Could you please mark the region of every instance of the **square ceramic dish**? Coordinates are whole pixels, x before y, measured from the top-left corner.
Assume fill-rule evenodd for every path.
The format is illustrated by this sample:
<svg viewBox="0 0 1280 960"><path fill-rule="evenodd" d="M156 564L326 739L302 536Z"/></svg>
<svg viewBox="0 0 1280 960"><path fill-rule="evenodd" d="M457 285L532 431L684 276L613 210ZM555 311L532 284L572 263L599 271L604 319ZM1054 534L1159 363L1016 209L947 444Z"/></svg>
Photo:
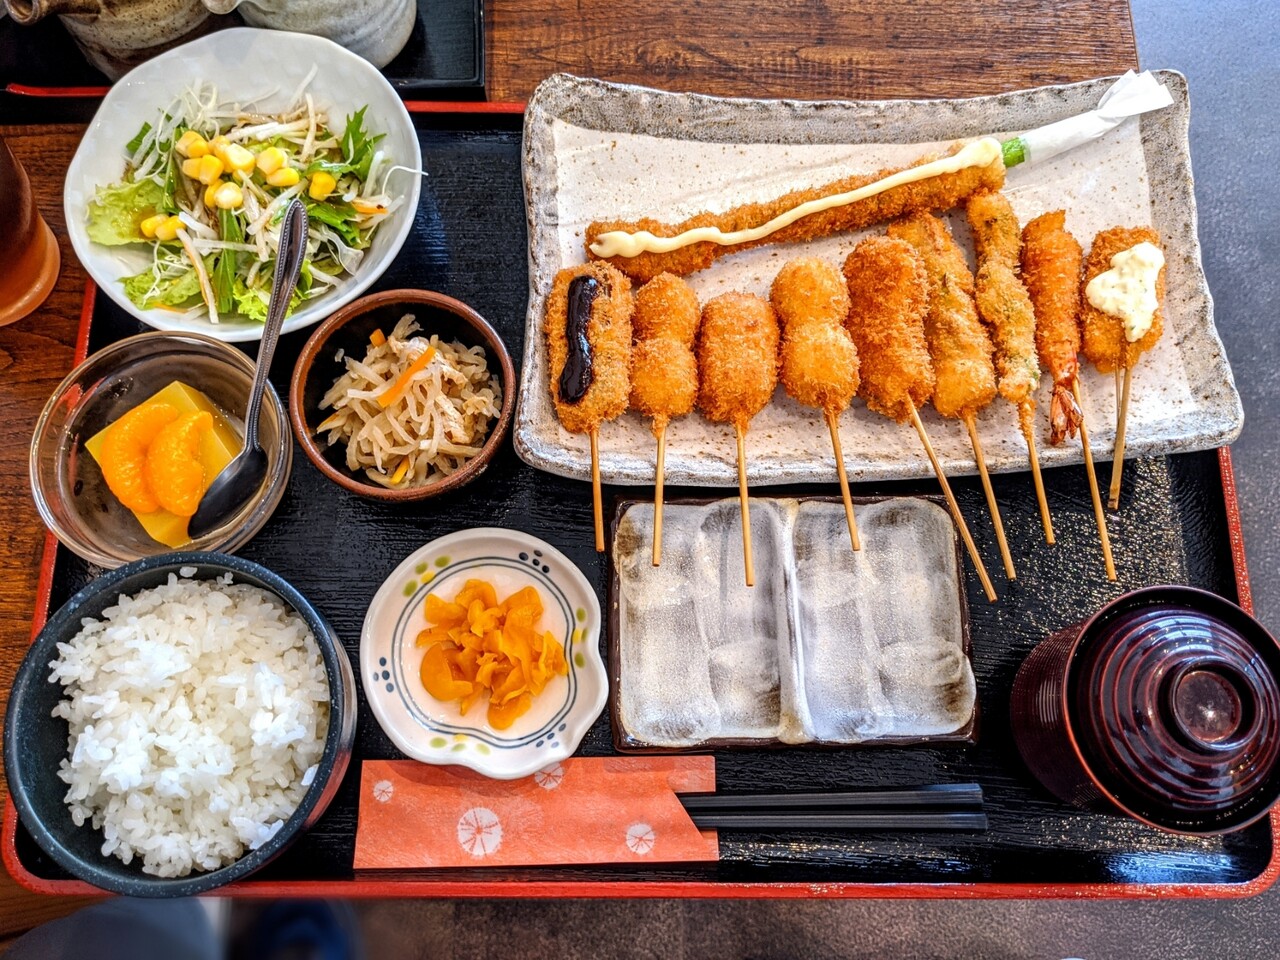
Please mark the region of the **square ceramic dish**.
<svg viewBox="0 0 1280 960"><path fill-rule="evenodd" d="M589 478L589 438L563 430L551 405L542 321L544 303L557 270L584 261L583 232L591 221L655 217L667 221L777 196L860 172L904 164L954 140L991 134L1003 137L1089 111L1115 78L961 100L803 101L731 99L665 92L557 74L539 86L526 112L523 166L529 233L530 284L522 381L515 431L516 450L531 466L578 479ZM1131 457L1204 449L1231 443L1243 425L1242 408L1217 330L1200 259L1188 142L1189 103L1185 78L1170 70L1156 74L1174 96L1172 106L1124 123L1100 139L1044 162L1010 168L1005 189L1022 223L1047 210L1066 208L1068 227L1087 250L1096 231L1116 224L1153 225L1167 250L1166 334L1135 369L1125 452ZM780 391L753 421L747 439L749 480L753 485L834 480L834 459L820 412L800 406ZM931 468L913 431L871 412L857 399L841 420L842 443L851 480L876 480L926 476ZM880 227L805 243L768 246L727 256L688 279L703 301L731 288L766 295L784 260L805 253L841 263L858 240ZM728 487L737 483L733 432L693 415L674 421L667 433L667 482ZM652 483L655 447L647 423L631 412L600 429L601 474L606 483ZM979 427L991 471L1025 471L1028 459L1012 406L999 399L980 414ZM1109 460L1114 442L1114 380L1087 367L1081 377L1094 456ZM967 433L957 421L943 421L930 408L921 414L948 473L976 472ZM1050 466L1083 461L1078 442L1052 447L1041 443L1041 463ZM969 250L968 227L951 214L958 241ZM1041 378L1040 417L1047 415L1050 377Z"/></svg>
<svg viewBox="0 0 1280 960"><path fill-rule="evenodd" d="M755 498L751 513L758 585L744 586L738 500L672 501L664 510L663 563L652 565L653 504L627 500L619 505L614 527L609 614L612 721L615 746L624 751L681 751L724 747L793 746L972 742L976 734L977 700L969 643L968 613L956 527L944 506L926 497L859 498L856 508L864 549L849 550L842 503L828 498Z"/></svg>

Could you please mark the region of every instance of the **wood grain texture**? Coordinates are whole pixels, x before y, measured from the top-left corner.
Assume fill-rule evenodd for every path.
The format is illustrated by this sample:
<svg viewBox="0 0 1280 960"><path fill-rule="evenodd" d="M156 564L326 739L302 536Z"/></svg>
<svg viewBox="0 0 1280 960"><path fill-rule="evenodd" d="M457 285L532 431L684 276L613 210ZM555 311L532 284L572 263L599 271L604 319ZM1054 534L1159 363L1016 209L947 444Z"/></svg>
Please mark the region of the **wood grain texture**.
<svg viewBox="0 0 1280 960"><path fill-rule="evenodd" d="M489 0L488 96L491 101L526 100L541 79L560 71L675 90L742 96L817 98L963 97L1122 72L1136 64L1137 56L1128 0L874 0L780 0L774 4L747 0L688 0L682 3L656 3L639 0Z"/></svg>
<svg viewBox="0 0 1280 960"><path fill-rule="evenodd" d="M0 699L5 706L14 675L29 640L44 531L31 498L27 469L27 450L38 414L57 383L70 370L78 328L85 276L69 245L62 216L62 179L84 129L78 126L0 127L0 133L29 174L38 207L59 240L63 267L54 290L35 314L0 330L0 485L0 564L6 589L0 590ZM95 901L83 898L50 899L29 893L0 870L0 935L17 934Z"/></svg>
<svg viewBox="0 0 1280 960"><path fill-rule="evenodd" d="M1136 51L1127 0L1030 0L1001 4L971 0L840 0L762 4L740 0L690 0L686 4L587 0L571 5L552 0L489 0L489 100L525 100L543 77L560 70L659 87L729 95L798 97L941 97L975 95L1119 72L1136 65ZM0 131L30 175L40 209L60 240L63 268L54 292L36 314L0 331L0 514L5 521L0 539L0 566L7 578L0 596L0 702L4 699L29 638L43 530L30 498L26 461L28 441L44 401L71 367L85 277L68 244L61 209L62 179L84 129L78 126L0 127ZM22 910L0 883L0 916ZM2 921L0 930L23 929L23 922ZM0 125L6 118L0 99Z"/></svg>

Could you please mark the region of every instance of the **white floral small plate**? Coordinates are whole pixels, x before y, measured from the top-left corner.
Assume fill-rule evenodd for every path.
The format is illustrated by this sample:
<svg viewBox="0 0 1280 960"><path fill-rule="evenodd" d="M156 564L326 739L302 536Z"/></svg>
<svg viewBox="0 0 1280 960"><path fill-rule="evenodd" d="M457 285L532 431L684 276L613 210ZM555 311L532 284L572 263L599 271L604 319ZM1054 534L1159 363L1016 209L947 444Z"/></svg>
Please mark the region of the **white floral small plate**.
<svg viewBox="0 0 1280 960"><path fill-rule="evenodd" d="M406 755L426 763L465 766L494 779L517 779L570 756L606 704L608 678L599 650L601 615L596 593L578 568L554 547L522 532L500 528L473 528L437 538L408 556L379 588L366 615L361 636L360 675L373 714L392 742ZM463 718L458 703L437 702L424 688L418 674L425 650L414 643L419 632L426 627L425 602L431 592L450 601L472 577L493 582L500 600L529 585L539 590L544 608L539 628L550 631L563 645L569 668L568 676L554 678L509 729L498 731L486 722L486 712L478 706Z"/></svg>

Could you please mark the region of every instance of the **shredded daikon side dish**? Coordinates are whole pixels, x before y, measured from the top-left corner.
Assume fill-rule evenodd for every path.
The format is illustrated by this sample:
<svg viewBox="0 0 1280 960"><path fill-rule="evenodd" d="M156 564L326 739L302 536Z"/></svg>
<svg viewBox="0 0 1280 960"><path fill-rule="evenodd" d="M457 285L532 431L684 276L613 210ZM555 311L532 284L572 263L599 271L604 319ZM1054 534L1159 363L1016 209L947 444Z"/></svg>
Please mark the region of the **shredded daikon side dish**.
<svg viewBox="0 0 1280 960"><path fill-rule="evenodd" d="M423 486L446 477L481 452L492 420L500 414L502 399L498 379L490 372L484 348L439 340L439 336L414 336L420 329L412 314L406 314L381 344L371 343L362 360L350 355L341 358L347 368L321 400L321 409L335 411L318 426L330 445L346 443L346 466L353 471L363 470L372 482L391 488ZM399 382L427 350L434 350L430 360L403 385ZM380 400L393 399L385 408Z"/></svg>

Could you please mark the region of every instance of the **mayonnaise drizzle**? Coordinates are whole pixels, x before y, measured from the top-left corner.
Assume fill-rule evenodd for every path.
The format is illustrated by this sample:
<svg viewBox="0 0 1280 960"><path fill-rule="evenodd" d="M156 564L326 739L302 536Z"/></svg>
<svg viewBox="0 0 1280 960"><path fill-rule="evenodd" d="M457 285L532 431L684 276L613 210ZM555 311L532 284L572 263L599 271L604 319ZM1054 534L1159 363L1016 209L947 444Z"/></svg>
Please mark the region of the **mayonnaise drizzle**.
<svg viewBox="0 0 1280 960"><path fill-rule="evenodd" d="M726 233L717 227L703 227L693 228L671 237L660 237L648 231L611 231L603 233L589 246L596 257L634 257L644 252L657 253L670 252L700 242L710 242L723 246L727 246L760 240L806 216L859 201L902 185L969 168L985 166L1002 157L1001 142L995 138L985 137L967 144L954 154L896 172L881 179L847 192L816 198L785 211L762 225Z"/></svg>
<svg viewBox="0 0 1280 960"><path fill-rule="evenodd" d="M1111 257L1111 269L1096 276L1086 286L1086 297L1096 309L1122 320L1126 341L1132 343L1138 341L1150 330L1158 306L1157 283L1159 272L1166 262L1159 246L1144 241Z"/></svg>

